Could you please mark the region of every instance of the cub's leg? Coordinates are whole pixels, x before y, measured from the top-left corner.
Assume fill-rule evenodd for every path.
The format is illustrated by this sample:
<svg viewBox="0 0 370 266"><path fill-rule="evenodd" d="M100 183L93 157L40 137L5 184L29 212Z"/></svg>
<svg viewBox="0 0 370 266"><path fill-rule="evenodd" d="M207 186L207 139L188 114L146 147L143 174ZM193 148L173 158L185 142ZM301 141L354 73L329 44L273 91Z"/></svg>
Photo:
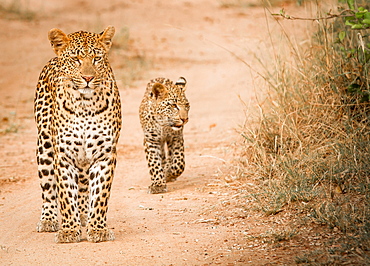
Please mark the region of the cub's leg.
<svg viewBox="0 0 370 266"><path fill-rule="evenodd" d="M160 140L156 140L147 138L145 138L144 143L146 158L148 165L152 183L151 184L148 189L148 192L154 194L163 193L167 191L166 181L164 177L164 173L162 165L162 160L164 157L163 155L164 149L161 145Z"/></svg>
<svg viewBox="0 0 370 266"><path fill-rule="evenodd" d="M107 219L108 201L110 196L110 192L113 179L116 161L113 157L111 158L107 158L96 163L90 168L89 184L90 188L89 197L89 211L87 227L87 240L91 242L96 242L109 241L114 240L114 233L107 226Z"/></svg>
<svg viewBox="0 0 370 266"><path fill-rule="evenodd" d="M171 138L167 143L168 151L167 162L165 166L165 178L167 182L175 181L183 172L185 168L184 142L182 134L177 134Z"/></svg>

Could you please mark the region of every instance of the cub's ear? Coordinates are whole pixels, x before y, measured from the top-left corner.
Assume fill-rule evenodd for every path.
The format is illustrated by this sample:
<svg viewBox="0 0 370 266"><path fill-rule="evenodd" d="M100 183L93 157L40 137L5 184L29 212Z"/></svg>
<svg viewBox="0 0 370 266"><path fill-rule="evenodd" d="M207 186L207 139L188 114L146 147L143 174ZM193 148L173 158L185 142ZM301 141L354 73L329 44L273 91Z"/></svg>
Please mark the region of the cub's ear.
<svg viewBox="0 0 370 266"><path fill-rule="evenodd" d="M112 26L108 26L104 31L99 34L101 35L99 39L103 45L106 51L107 53L111 47L112 43L112 39L115 33L115 28Z"/></svg>
<svg viewBox="0 0 370 266"><path fill-rule="evenodd" d="M186 80L184 77L180 77L176 82L175 85L177 85L181 87L183 91L184 90L185 91L187 81Z"/></svg>
<svg viewBox="0 0 370 266"><path fill-rule="evenodd" d="M51 46L52 46L55 53L59 56L63 50L64 50L67 45L69 41L69 39L65 33L59 29L53 28L55 29L51 29L48 34L49 41L51 42Z"/></svg>
<svg viewBox="0 0 370 266"><path fill-rule="evenodd" d="M152 87L151 96L155 98L156 100L160 99L164 99L167 95L168 91L166 87L163 84L159 83L155 83Z"/></svg>

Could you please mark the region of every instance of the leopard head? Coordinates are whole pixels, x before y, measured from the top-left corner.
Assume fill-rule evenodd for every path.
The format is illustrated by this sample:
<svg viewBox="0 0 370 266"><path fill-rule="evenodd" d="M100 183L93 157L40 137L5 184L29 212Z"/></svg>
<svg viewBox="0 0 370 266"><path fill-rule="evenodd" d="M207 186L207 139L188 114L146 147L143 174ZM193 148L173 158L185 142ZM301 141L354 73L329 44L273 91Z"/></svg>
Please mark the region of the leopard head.
<svg viewBox="0 0 370 266"><path fill-rule="evenodd" d="M162 126L172 127L171 128L176 131L181 130L188 121L188 113L190 106L188 101L185 95L186 83L186 79L182 77L174 84L166 79L164 83L158 82L153 84L149 96L154 100L155 104L155 111L154 116L156 121Z"/></svg>
<svg viewBox="0 0 370 266"><path fill-rule="evenodd" d="M112 40L115 30L113 26L109 26L104 31L99 34L81 31L66 35L64 32L59 29L51 29L48 36L54 51L59 59L60 65L58 70L65 80L70 83L73 89L77 90L82 94L86 94L91 93L102 84L102 82L106 77L106 73L110 73L110 67L107 56L112 44Z"/></svg>

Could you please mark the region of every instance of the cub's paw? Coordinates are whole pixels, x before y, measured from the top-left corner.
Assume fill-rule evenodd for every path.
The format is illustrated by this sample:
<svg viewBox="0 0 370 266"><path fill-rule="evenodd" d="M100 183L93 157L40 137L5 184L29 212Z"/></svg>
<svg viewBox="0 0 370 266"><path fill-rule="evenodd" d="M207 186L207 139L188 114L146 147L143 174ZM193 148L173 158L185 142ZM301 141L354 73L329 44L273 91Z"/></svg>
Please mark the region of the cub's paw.
<svg viewBox="0 0 370 266"><path fill-rule="evenodd" d="M89 228L91 229L87 229L87 239L88 241L96 243L97 242L109 241L113 241L115 239L113 231L109 229L93 229Z"/></svg>
<svg viewBox="0 0 370 266"><path fill-rule="evenodd" d="M64 230L62 229L58 231L55 236L55 242L58 243L70 243L79 242L81 239L81 230L77 229L73 230Z"/></svg>
<svg viewBox="0 0 370 266"><path fill-rule="evenodd" d="M173 182L177 180L177 177L166 177L166 182Z"/></svg>
<svg viewBox="0 0 370 266"><path fill-rule="evenodd" d="M58 221L40 220L37 225L36 227L36 231L39 232L54 232L58 231L59 227Z"/></svg>
<svg viewBox="0 0 370 266"><path fill-rule="evenodd" d="M163 193L167 192L167 187L166 185L158 186L152 185L148 187L148 193L152 194L156 194Z"/></svg>

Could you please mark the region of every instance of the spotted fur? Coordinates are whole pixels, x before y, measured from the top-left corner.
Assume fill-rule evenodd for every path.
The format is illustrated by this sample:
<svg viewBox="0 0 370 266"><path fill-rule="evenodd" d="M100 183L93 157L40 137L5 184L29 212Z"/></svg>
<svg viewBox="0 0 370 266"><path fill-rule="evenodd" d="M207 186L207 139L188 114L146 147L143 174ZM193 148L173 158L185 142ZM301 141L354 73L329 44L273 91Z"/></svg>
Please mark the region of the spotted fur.
<svg viewBox="0 0 370 266"><path fill-rule="evenodd" d="M150 174L152 182L149 188L149 193L162 193L167 191L166 182L173 181L182 174L185 168L184 144L183 133L183 127L188 121L188 113L190 106L185 94L186 80L182 76L176 83L164 78L158 78L150 81L147 86L145 94L140 106L140 119L144 134L144 146Z"/></svg>
<svg viewBox="0 0 370 266"><path fill-rule="evenodd" d="M67 35L58 29L49 30L49 39L57 56L49 61L43 69L40 75L36 91L34 110L38 130L37 153L38 173L42 190L42 197L43 201L41 217L37 227L37 232L50 232L57 231L56 242L78 242L81 238L81 226L87 225L87 240L93 242L105 241L114 239L114 234L107 226L106 217L111 188L116 162L116 149L121 127L121 106L119 93L112 70L108 61L107 56L115 30L111 25L99 34L81 31ZM58 221L58 204L60 209L61 219L61 227Z"/></svg>

